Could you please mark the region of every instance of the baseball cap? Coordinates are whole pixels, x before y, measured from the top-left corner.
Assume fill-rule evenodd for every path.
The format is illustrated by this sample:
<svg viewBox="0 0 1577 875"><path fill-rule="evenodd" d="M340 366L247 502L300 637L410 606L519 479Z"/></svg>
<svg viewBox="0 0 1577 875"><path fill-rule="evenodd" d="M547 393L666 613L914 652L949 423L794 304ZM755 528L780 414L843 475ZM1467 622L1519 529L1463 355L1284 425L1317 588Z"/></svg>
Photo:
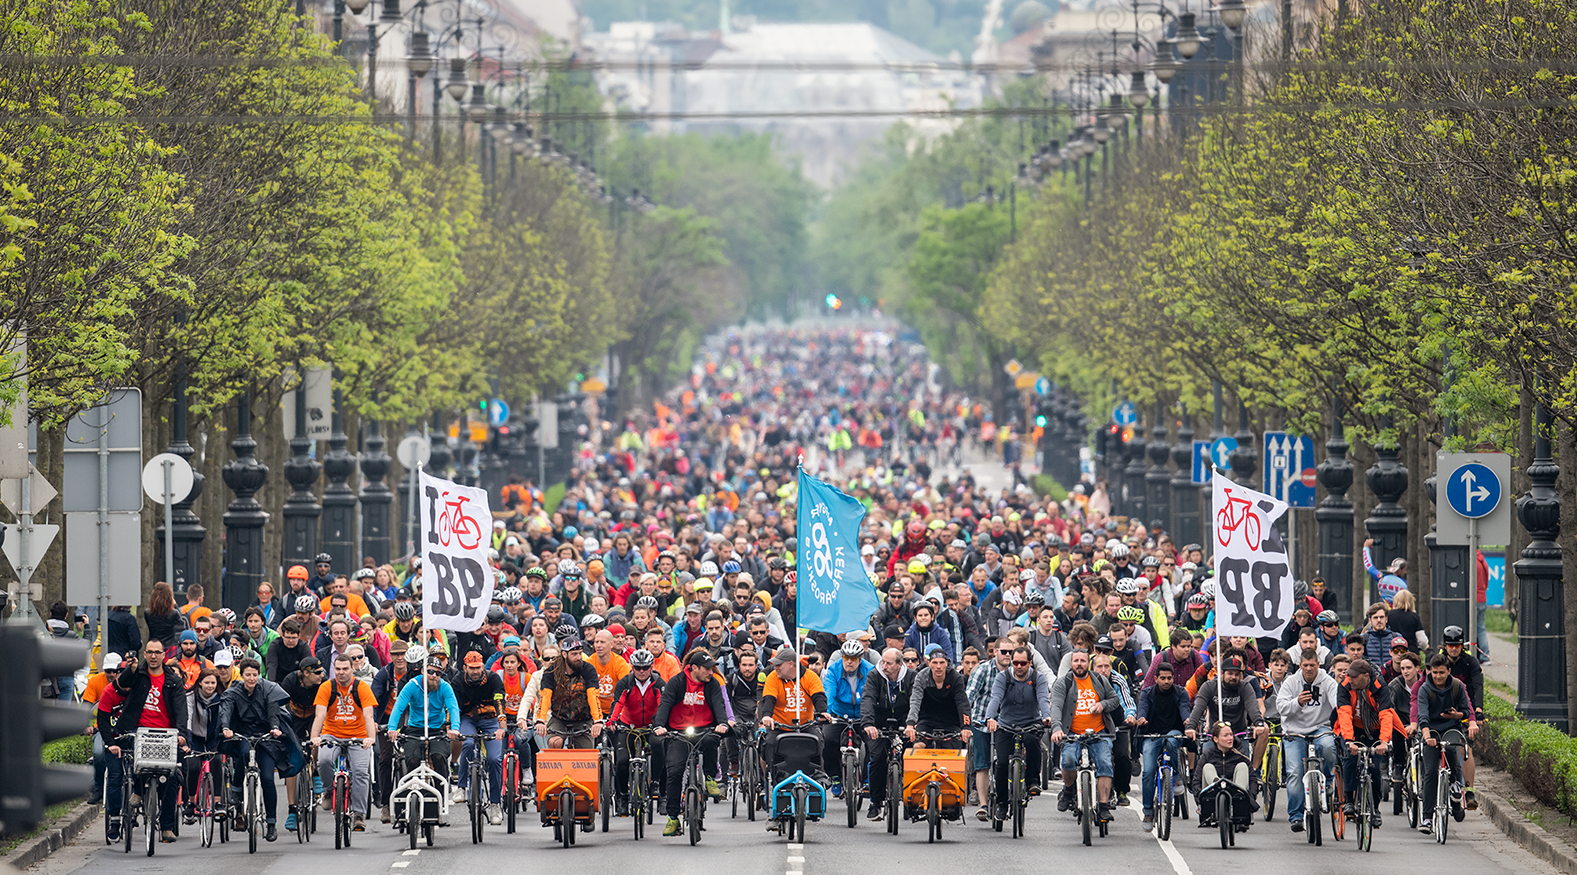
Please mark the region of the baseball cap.
<svg viewBox="0 0 1577 875"><path fill-rule="evenodd" d="M227 647L216 652L213 658L214 667L227 666L232 666L234 663L234 656Z"/></svg>
<svg viewBox="0 0 1577 875"><path fill-rule="evenodd" d="M110 671L121 670L123 663L123 659L121 655L116 653L110 653L104 656L102 668L105 671Z"/></svg>
<svg viewBox="0 0 1577 875"><path fill-rule="evenodd" d="M773 666L790 663L794 660L795 656L792 647L781 647L775 653L772 659Z"/></svg>
<svg viewBox="0 0 1577 875"><path fill-rule="evenodd" d="M1009 589L1004 592L1002 599L1005 604L1018 605L1022 604L1022 598L1017 591Z"/></svg>
<svg viewBox="0 0 1577 875"><path fill-rule="evenodd" d="M1245 665L1243 659L1238 656L1229 656L1224 660L1222 670L1235 670L1240 672L1245 670Z"/></svg>
<svg viewBox="0 0 1577 875"><path fill-rule="evenodd" d="M1098 638L1095 645L1096 651L1104 650L1111 651L1115 649L1113 641L1109 636L1103 635Z"/></svg>
<svg viewBox="0 0 1577 875"><path fill-rule="evenodd" d="M322 663L316 656L309 656L302 659L298 664L298 669L303 670L316 669L321 668Z"/></svg>
<svg viewBox="0 0 1577 875"><path fill-rule="evenodd" d="M686 614L699 614L703 613L703 608L699 602L690 602L685 609Z"/></svg>
<svg viewBox="0 0 1577 875"><path fill-rule="evenodd" d="M1396 635L1391 640L1389 644L1390 649L1397 649L1398 647L1406 649L1408 645L1406 638L1400 635Z"/></svg>
<svg viewBox="0 0 1577 875"><path fill-rule="evenodd" d="M481 653L474 650L468 652L464 658L464 664L468 666L479 666L484 665L485 661Z"/></svg>
<svg viewBox="0 0 1577 875"><path fill-rule="evenodd" d="M896 624L890 624L883 628L883 638L904 638L904 629Z"/></svg>

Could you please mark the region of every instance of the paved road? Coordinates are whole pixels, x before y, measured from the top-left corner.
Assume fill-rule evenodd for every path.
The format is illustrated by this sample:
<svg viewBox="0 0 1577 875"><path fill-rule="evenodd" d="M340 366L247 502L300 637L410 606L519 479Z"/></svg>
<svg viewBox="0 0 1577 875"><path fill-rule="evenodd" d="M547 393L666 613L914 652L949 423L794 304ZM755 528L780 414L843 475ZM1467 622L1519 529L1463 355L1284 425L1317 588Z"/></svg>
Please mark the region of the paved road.
<svg viewBox="0 0 1577 875"><path fill-rule="evenodd" d="M922 824L903 824L898 837L887 836L881 824L863 821L852 831L840 821L811 824L806 845L789 845L758 823L728 819L726 808L714 809L700 847L691 848L686 839L661 839L660 819L644 841L631 839L628 820L615 820L611 833L583 834L577 847L566 851L551 841L551 832L526 819L517 835L490 828L482 846L472 846L463 821L439 832L435 847L408 852L405 838L374 822L350 850L335 852L330 836L301 847L291 835L249 857L243 841L204 851L187 830L178 844L161 846L153 859L104 847L99 826L32 870L49 875L126 875L151 872L199 875L234 872L303 875L446 875L457 872L515 871L522 866L568 865L578 872L649 873L937 873L967 865L972 873L1025 871L1025 854L1092 860L1104 871L1122 870L1160 875L1207 875L1227 861L1237 870L1263 873L1361 871L1369 875L1405 875L1448 870L1454 875L1553 875L1554 870L1504 837L1477 811L1454 829L1449 843L1442 847L1390 817L1376 836L1371 854L1361 854L1351 840L1315 848L1289 832L1282 814L1272 823L1257 822L1232 851L1220 850L1218 832L1198 829L1193 821L1175 821L1172 841L1163 845L1141 828L1137 810L1120 812L1109 837L1088 850L1080 845L1076 823L1055 811L1054 797L1048 795L1031 804L1026 838L1016 841L974 821L946 825L942 845L928 845Z"/></svg>

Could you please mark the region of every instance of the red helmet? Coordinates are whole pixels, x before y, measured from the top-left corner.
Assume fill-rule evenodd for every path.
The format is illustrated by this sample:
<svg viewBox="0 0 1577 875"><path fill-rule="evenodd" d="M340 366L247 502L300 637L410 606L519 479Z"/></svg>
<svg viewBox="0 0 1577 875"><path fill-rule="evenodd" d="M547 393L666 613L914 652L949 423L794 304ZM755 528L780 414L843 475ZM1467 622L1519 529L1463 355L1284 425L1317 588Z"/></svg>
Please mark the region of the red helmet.
<svg viewBox="0 0 1577 875"><path fill-rule="evenodd" d="M906 531L909 536L914 538L923 537L926 531L925 524L917 518L911 520L906 527Z"/></svg>

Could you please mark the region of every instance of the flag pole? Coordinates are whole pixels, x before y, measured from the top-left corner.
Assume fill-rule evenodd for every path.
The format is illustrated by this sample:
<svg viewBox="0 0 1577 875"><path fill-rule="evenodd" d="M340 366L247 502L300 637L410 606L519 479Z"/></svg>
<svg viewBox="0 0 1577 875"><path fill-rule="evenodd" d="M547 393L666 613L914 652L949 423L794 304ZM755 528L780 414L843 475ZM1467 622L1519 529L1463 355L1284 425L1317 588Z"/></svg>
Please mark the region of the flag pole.
<svg viewBox="0 0 1577 875"><path fill-rule="evenodd" d="M798 623L798 616L796 611L795 626L792 635L794 642L793 658L796 669L796 693L800 698L804 699L802 680L801 640ZM804 477L803 468L804 456L800 454L798 460L798 473L800 477ZM797 500L802 500L802 496L797 496Z"/></svg>

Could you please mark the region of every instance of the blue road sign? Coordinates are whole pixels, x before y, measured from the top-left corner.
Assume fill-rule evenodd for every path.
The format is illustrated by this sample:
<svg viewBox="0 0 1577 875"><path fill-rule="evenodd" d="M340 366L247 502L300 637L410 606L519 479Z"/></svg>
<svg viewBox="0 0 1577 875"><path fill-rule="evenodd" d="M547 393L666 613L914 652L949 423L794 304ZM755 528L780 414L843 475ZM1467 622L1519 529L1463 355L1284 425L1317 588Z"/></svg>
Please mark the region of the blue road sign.
<svg viewBox="0 0 1577 875"><path fill-rule="evenodd" d="M1051 384L1048 378L1044 377L1039 377L1034 384L1034 393L1039 396L1044 396L1049 395L1051 388Z"/></svg>
<svg viewBox="0 0 1577 875"><path fill-rule="evenodd" d="M1230 456L1238 447L1237 441L1231 437L1220 437L1210 444L1209 453L1211 460L1217 469L1224 473L1230 471Z"/></svg>
<svg viewBox="0 0 1577 875"><path fill-rule="evenodd" d="M1472 462L1460 466L1452 473L1446 485L1446 496L1449 506L1458 514L1469 519L1479 519L1493 512L1500 504L1504 490L1500 480L1492 469L1482 463Z"/></svg>
<svg viewBox="0 0 1577 875"><path fill-rule="evenodd" d="M508 405L501 399L494 398L489 402L488 409L488 417L490 425L494 427L498 427L504 425L508 420L510 413Z"/></svg>
<svg viewBox="0 0 1577 875"><path fill-rule="evenodd" d="M1314 450L1312 440L1309 436L1290 436L1283 432L1266 432L1263 437L1264 451L1263 491L1285 502L1293 508L1311 508L1315 506L1315 483Z"/></svg>
<svg viewBox="0 0 1577 875"><path fill-rule="evenodd" d="M1112 414L1113 422L1119 425L1126 426L1135 424L1138 420L1137 410L1133 402L1125 401L1114 407Z"/></svg>
<svg viewBox="0 0 1577 875"><path fill-rule="evenodd" d="M1211 471L1210 441L1195 440L1193 444L1191 482L1197 485L1204 485L1210 483Z"/></svg>

